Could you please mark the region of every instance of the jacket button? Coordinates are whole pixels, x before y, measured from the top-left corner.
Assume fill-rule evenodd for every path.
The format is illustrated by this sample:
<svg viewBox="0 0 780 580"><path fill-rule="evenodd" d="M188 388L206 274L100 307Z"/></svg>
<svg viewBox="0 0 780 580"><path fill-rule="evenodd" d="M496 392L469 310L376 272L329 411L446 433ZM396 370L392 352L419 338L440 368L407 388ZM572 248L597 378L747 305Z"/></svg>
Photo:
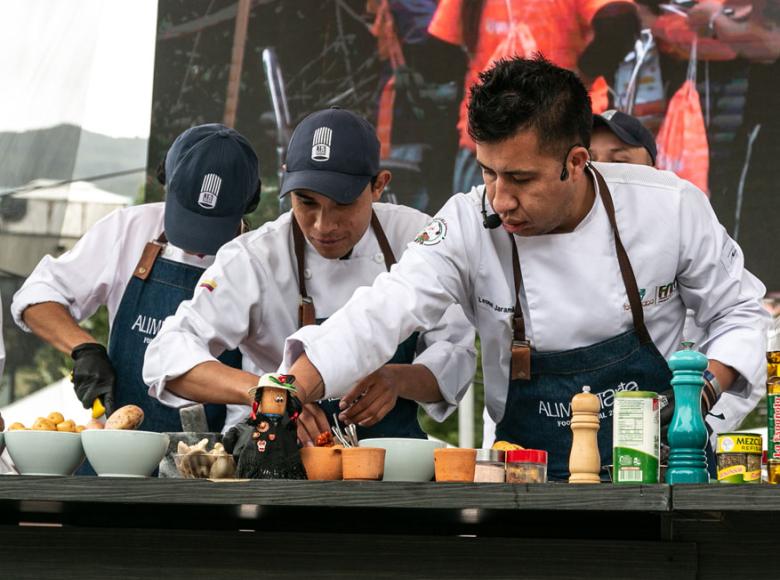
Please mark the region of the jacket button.
<svg viewBox="0 0 780 580"><path fill-rule="evenodd" d="M378 253L374 255L374 261L378 263L383 263L384 261L384 256L382 253Z"/></svg>
<svg viewBox="0 0 780 580"><path fill-rule="evenodd" d="M146 273L147 269L144 267L139 267L138 270L139 273L142 274Z"/></svg>
<svg viewBox="0 0 780 580"><path fill-rule="evenodd" d="M312 275L312 273L310 269L306 268L307 269L304 269L303 275L305 279L311 279Z"/></svg>

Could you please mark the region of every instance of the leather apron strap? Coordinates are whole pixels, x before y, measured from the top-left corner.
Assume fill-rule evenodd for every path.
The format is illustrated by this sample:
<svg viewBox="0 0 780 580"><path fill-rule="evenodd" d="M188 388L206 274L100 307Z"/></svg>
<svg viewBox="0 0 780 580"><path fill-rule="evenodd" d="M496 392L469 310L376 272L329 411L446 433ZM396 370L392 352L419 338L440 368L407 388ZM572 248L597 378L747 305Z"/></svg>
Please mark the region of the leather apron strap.
<svg viewBox="0 0 780 580"><path fill-rule="evenodd" d="M641 300L634 272L627 253L621 241L617 225L613 200L608 187L603 177L596 169L590 166L598 185L598 191L605 208L613 234L619 267L631 309L633 321L633 325L641 344L651 343L652 339L645 325ZM522 284L522 277L517 247L513 234L508 234L511 240L513 261L513 274L516 300L515 311L512 321L513 329L513 346L517 343L527 343L525 332L525 326L519 297Z"/></svg>
<svg viewBox="0 0 780 580"><path fill-rule="evenodd" d="M133 273L133 276L145 281L148 277L159 254L167 243L167 239L164 232L156 240L148 242L145 247Z"/></svg>
<svg viewBox="0 0 780 580"><path fill-rule="evenodd" d="M304 274L305 268L305 238L294 215L291 216L292 224L293 246L296 259L298 281L300 298L299 311L299 328L308 325L316 323L316 315L312 298L308 294L306 287ZM376 214L372 210L371 225L384 257L386 267L388 271L396 261L394 254Z"/></svg>

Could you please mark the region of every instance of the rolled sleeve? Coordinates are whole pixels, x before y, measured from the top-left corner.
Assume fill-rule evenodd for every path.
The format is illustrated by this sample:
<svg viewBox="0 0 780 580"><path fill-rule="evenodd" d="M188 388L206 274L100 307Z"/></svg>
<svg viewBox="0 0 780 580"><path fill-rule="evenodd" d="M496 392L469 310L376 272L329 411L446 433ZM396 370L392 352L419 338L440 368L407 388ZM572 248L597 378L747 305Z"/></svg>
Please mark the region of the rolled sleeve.
<svg viewBox="0 0 780 580"><path fill-rule="evenodd" d="M414 364L420 364L429 369L437 381L443 400L435 403L420 403L428 415L438 422L445 420L455 409L472 382L476 369L475 330L466 318L460 306L453 305L447 311L435 329L427 332L421 337L428 346L413 360Z"/></svg>
<svg viewBox="0 0 780 580"><path fill-rule="evenodd" d="M24 331L31 332L23 319L23 313L30 306L46 302L55 302L67 308L74 319L79 322L94 314L98 307L108 303L111 292L123 293L125 284L118 284L116 278L121 254L133 250L121 247L127 227L126 211L120 210L110 214L95 224L76 244L72 249L57 258L46 256L42 259L13 298L11 313L16 324ZM107 244L107 240L114 240L111 244Z"/></svg>

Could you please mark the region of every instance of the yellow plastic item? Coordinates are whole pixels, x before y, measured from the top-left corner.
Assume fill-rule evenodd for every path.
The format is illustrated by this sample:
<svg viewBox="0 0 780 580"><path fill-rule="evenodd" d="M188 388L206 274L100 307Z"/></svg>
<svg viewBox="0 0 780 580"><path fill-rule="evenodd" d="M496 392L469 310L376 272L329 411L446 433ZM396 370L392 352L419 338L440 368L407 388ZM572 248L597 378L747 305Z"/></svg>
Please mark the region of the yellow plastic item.
<svg viewBox="0 0 780 580"><path fill-rule="evenodd" d="M101 402L99 398L96 398L93 403L92 412L92 418L97 419L105 414L105 408Z"/></svg>
<svg viewBox="0 0 780 580"><path fill-rule="evenodd" d="M497 441L493 444L492 449L505 451L516 450L521 450L525 447L505 441Z"/></svg>

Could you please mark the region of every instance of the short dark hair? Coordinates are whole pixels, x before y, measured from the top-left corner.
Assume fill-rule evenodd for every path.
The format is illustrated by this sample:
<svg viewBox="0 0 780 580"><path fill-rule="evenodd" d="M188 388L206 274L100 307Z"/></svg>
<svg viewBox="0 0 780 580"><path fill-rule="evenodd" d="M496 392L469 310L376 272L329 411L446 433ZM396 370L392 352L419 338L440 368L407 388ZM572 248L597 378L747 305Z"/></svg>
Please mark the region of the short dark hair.
<svg viewBox="0 0 780 580"><path fill-rule="evenodd" d="M574 72L556 66L537 53L532 59L514 58L500 60L491 68L479 74L479 82L472 86L468 106L468 134L477 142L496 143L508 138L521 130L535 129L539 142L540 150L552 154L562 154L576 143L589 148L592 129L592 111L590 98L584 85Z"/></svg>

